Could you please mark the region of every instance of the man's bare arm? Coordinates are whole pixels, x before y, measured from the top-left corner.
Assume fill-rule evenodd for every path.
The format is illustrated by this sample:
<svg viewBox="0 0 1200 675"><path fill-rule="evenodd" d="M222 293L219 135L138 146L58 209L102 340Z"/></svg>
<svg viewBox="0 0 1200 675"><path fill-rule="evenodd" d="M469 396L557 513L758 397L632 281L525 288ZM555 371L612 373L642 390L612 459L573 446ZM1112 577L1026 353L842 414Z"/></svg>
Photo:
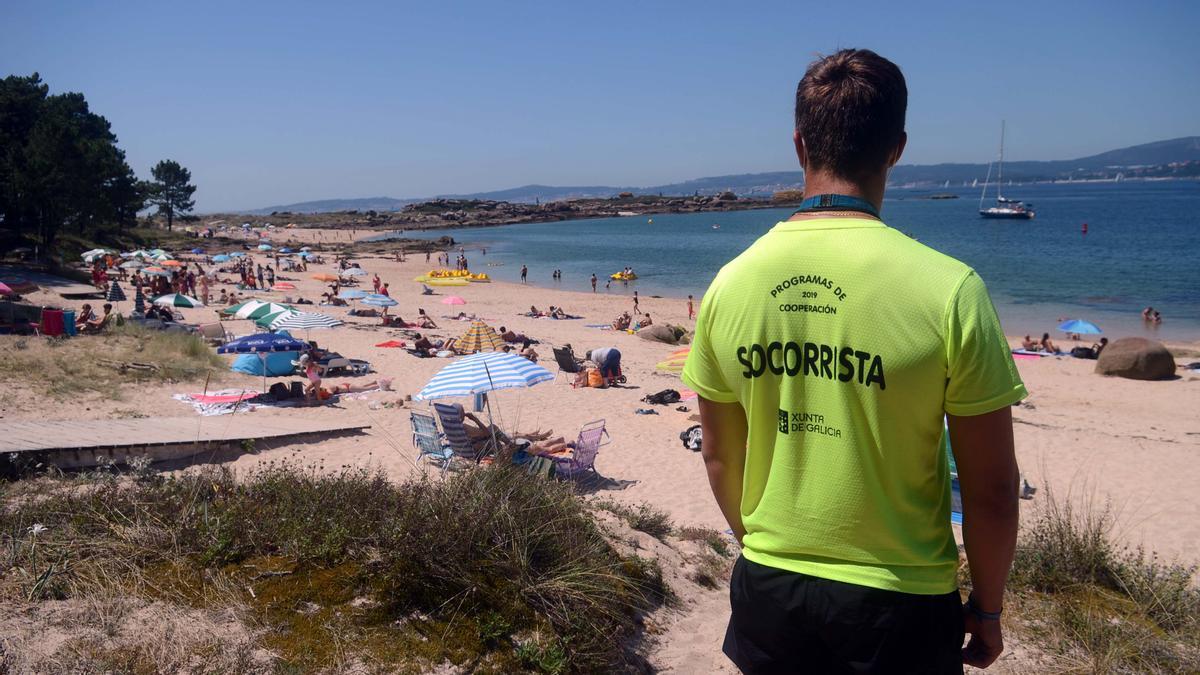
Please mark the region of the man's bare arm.
<svg viewBox="0 0 1200 675"><path fill-rule="evenodd" d="M963 535L972 581L972 599L980 611L991 613L1001 611L1005 585L1013 559L1019 522L1018 490L1019 474L1014 452L1011 409L1007 406L994 412L970 417L948 416L948 425L961 488L963 509ZM1001 653L1003 646L999 621L978 621L974 616L967 616L967 628L973 639L964 652L966 663L985 668Z"/></svg>
<svg viewBox="0 0 1200 675"><path fill-rule="evenodd" d="M740 514L747 436L747 424L744 410L739 403L721 403L699 398L702 433L701 453L704 460L711 489L726 520L740 543L745 533Z"/></svg>

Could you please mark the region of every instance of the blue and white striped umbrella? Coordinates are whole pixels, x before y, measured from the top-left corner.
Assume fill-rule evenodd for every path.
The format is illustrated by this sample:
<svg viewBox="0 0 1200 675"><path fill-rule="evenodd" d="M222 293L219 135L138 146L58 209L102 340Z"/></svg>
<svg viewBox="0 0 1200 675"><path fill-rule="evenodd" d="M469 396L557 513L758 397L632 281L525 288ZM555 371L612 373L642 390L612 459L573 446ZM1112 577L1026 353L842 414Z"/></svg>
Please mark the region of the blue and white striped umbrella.
<svg viewBox="0 0 1200 675"><path fill-rule="evenodd" d="M518 355L504 352L484 352L459 359L445 367L434 376L414 398L414 400L428 400L452 397L464 397L501 389L530 387L539 383L553 380L554 376L549 370Z"/></svg>
<svg viewBox="0 0 1200 675"><path fill-rule="evenodd" d="M385 307L394 306L400 303L386 295L374 294L373 295L369 295L362 299L363 304Z"/></svg>
<svg viewBox="0 0 1200 675"><path fill-rule="evenodd" d="M370 294L363 290L359 289L346 289L341 291L338 295L339 298L349 300L353 300L362 299L368 297Z"/></svg>
<svg viewBox="0 0 1200 675"><path fill-rule="evenodd" d="M290 329L301 329L306 330L332 328L342 325L344 322L334 317L318 313L298 312L292 312L277 318L268 325L271 330Z"/></svg>

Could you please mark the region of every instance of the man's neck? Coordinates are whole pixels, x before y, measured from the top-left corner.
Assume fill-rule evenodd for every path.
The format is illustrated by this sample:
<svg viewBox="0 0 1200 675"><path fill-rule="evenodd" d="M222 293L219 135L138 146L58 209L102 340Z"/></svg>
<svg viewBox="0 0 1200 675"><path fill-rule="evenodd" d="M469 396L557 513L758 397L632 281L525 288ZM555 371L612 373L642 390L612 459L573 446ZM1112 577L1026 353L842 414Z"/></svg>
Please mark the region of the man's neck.
<svg viewBox="0 0 1200 675"><path fill-rule="evenodd" d="M886 173L877 177L860 182L854 182L823 172L805 172L805 179L804 198L806 199L823 194L839 194L861 198L872 204L877 210L881 210L886 179Z"/></svg>

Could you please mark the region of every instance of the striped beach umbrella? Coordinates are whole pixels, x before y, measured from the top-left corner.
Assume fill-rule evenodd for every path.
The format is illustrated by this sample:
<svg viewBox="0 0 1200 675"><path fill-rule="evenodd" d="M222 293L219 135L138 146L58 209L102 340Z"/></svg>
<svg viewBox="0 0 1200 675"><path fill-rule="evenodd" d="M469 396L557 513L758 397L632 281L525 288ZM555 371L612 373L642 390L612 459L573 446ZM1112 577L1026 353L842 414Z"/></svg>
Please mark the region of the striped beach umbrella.
<svg viewBox="0 0 1200 675"><path fill-rule="evenodd" d="M114 279L106 296L106 299L110 302L121 302L127 300L127 298L123 290L115 279Z"/></svg>
<svg viewBox="0 0 1200 675"><path fill-rule="evenodd" d="M269 324L270 330L289 330L302 329L306 331L314 329L326 329L341 326L344 322L334 317L318 313L294 312L279 317Z"/></svg>
<svg viewBox="0 0 1200 675"><path fill-rule="evenodd" d="M248 311L239 311L234 314L239 318L257 320L265 316L283 311L296 311L294 306L268 302L261 305Z"/></svg>
<svg viewBox="0 0 1200 675"><path fill-rule="evenodd" d="M145 312L145 299L143 294L141 285L135 285L134 315L139 316L144 316Z"/></svg>
<svg viewBox="0 0 1200 675"><path fill-rule="evenodd" d="M437 373L414 398L414 400L430 400L442 398L472 396L476 394L511 388L523 388L533 386L539 383L553 380L554 376L549 370L518 355L502 352L483 352L456 360Z"/></svg>
<svg viewBox="0 0 1200 675"><path fill-rule="evenodd" d="M370 294L363 290L359 289L346 289L341 291L338 295L339 298L347 300L356 300L368 297Z"/></svg>
<svg viewBox="0 0 1200 675"><path fill-rule="evenodd" d="M351 267L344 270L340 273L342 277L359 277L364 276L368 273L361 268L357 267Z"/></svg>
<svg viewBox="0 0 1200 675"><path fill-rule="evenodd" d="M279 311L270 313L257 318L254 321L257 326L264 329L270 329L272 323L285 317L299 313L297 310L286 309Z"/></svg>
<svg viewBox="0 0 1200 675"><path fill-rule="evenodd" d="M221 310L221 314L232 315L236 315L244 310L247 314L254 309L267 303L263 301L255 299L249 299L242 302L225 308ZM238 316L238 318L246 318L243 316Z"/></svg>
<svg viewBox="0 0 1200 675"><path fill-rule="evenodd" d="M186 295L178 293L174 293L157 297L153 300L153 304L161 306L192 308L204 307L203 303L196 299Z"/></svg>
<svg viewBox="0 0 1200 675"><path fill-rule="evenodd" d="M147 265L139 260L135 259L124 262L118 266L122 269L129 270L134 270L143 268Z"/></svg>
<svg viewBox="0 0 1200 675"><path fill-rule="evenodd" d="M490 352L499 350L505 343L493 328L481 321L474 321L458 343L458 349L465 353Z"/></svg>
<svg viewBox="0 0 1200 675"><path fill-rule="evenodd" d="M373 294L367 296L362 299L363 304L385 307L395 306L400 303L388 296L377 294Z"/></svg>
<svg viewBox="0 0 1200 675"><path fill-rule="evenodd" d="M690 351L690 347L686 347L676 351L671 354L664 360L655 365L656 369L666 372L677 373L681 373L683 369Z"/></svg>

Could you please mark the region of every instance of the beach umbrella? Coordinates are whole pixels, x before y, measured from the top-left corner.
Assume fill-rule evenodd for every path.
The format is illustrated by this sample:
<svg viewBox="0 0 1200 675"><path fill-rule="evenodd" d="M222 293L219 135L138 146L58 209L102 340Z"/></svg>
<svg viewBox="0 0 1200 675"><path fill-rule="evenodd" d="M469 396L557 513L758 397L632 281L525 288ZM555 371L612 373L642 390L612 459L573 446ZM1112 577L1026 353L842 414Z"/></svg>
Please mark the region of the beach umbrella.
<svg viewBox="0 0 1200 675"><path fill-rule="evenodd" d="M229 254L230 257L239 258L245 257L246 253L239 251L238 252L234 252Z"/></svg>
<svg viewBox="0 0 1200 675"><path fill-rule="evenodd" d="M227 262L231 260L231 256L224 254L218 254L212 258L214 263L222 263Z"/></svg>
<svg viewBox="0 0 1200 675"><path fill-rule="evenodd" d="M359 277L364 276L368 273L360 267L350 267L340 273L344 277Z"/></svg>
<svg viewBox="0 0 1200 675"><path fill-rule="evenodd" d="M347 300L356 300L365 298L370 295L365 290L357 289L346 289L341 291L338 295L339 298Z"/></svg>
<svg viewBox="0 0 1200 675"><path fill-rule="evenodd" d="M127 299L123 289L119 286L118 281L114 279L107 294L106 299L110 302L121 302Z"/></svg>
<svg viewBox="0 0 1200 675"><path fill-rule="evenodd" d="M164 276L170 276L171 273L162 267L153 266L142 269L142 273L147 275Z"/></svg>
<svg viewBox="0 0 1200 675"><path fill-rule="evenodd" d="M183 266L183 263L177 260L168 259L161 262L162 267L179 267Z"/></svg>
<svg viewBox="0 0 1200 675"><path fill-rule="evenodd" d="M389 307L399 304L397 301L387 296L376 294L372 294L363 298L362 301L365 304L383 307Z"/></svg>
<svg viewBox="0 0 1200 675"><path fill-rule="evenodd" d="M120 269L133 270L140 269L146 266L144 263L138 260L129 260L119 265Z"/></svg>
<svg viewBox="0 0 1200 675"><path fill-rule="evenodd" d="M458 296L447 296L441 300L441 304L454 305L464 305L468 303L462 298Z"/></svg>
<svg viewBox="0 0 1200 675"><path fill-rule="evenodd" d="M204 307L203 303L196 299L186 295L178 293L174 293L157 297L153 300L153 304L161 306L195 308Z"/></svg>
<svg viewBox="0 0 1200 675"><path fill-rule="evenodd" d="M172 260L172 256L168 254L164 253L154 255L154 262L164 263Z"/></svg>
<svg viewBox="0 0 1200 675"><path fill-rule="evenodd" d="M311 247L307 246L305 246L300 249L303 252L307 252L311 251Z"/></svg>
<svg viewBox="0 0 1200 675"><path fill-rule="evenodd" d="M286 309L266 314L254 320L255 324L261 328L270 329L271 324L275 321L283 318L287 316L299 313L298 310Z"/></svg>
<svg viewBox="0 0 1200 675"><path fill-rule="evenodd" d="M80 258L86 259L94 257L99 255L103 255L109 252L105 249L101 248L96 248L82 253Z"/></svg>
<svg viewBox="0 0 1200 675"><path fill-rule="evenodd" d="M466 332L458 342L458 350L465 353L487 352L496 351L505 345L504 341L494 329L482 321L474 321Z"/></svg>
<svg viewBox="0 0 1200 675"><path fill-rule="evenodd" d="M1059 330L1066 333L1087 334L1101 334L1102 330L1095 324L1085 320L1079 319L1071 319L1059 325Z"/></svg>
<svg viewBox="0 0 1200 675"><path fill-rule="evenodd" d="M236 315L244 311L247 315L250 311L268 303L255 299L249 299L240 303L233 305L221 310L221 314ZM237 318L245 318L245 316L240 316Z"/></svg>
<svg viewBox="0 0 1200 675"><path fill-rule="evenodd" d="M324 282L333 282L339 280L338 276L326 273L321 273L310 276L312 279Z"/></svg>
<svg viewBox="0 0 1200 675"><path fill-rule="evenodd" d="M235 316L252 320L257 320L267 315L283 311L296 311L293 306L268 302L243 314L243 311L236 312Z"/></svg>
<svg viewBox="0 0 1200 675"><path fill-rule="evenodd" d="M526 388L555 378L549 370L516 354L495 351L484 352L459 359L442 369L414 396L414 400L432 400L442 398L472 396L476 394L511 388Z"/></svg>
<svg viewBox="0 0 1200 675"><path fill-rule="evenodd" d="M217 348L218 354L257 354L263 362L264 384L264 391L266 387L266 354L273 352L301 352L308 349L308 344L282 332L280 333L262 333L246 336L229 342Z"/></svg>
<svg viewBox="0 0 1200 675"><path fill-rule="evenodd" d="M296 290L296 286L289 282L278 282L272 286L272 290L279 291L287 291Z"/></svg>
<svg viewBox="0 0 1200 675"><path fill-rule="evenodd" d="M257 246L257 249L261 251L269 251L273 248L270 244L264 243Z"/></svg>
<svg viewBox="0 0 1200 675"><path fill-rule="evenodd" d="M145 312L145 301L141 286L137 285L135 288L134 313L135 316L144 316Z"/></svg>
<svg viewBox="0 0 1200 675"><path fill-rule="evenodd" d="M194 254L200 255L205 253L205 249L197 247L192 249L191 248L191 253Z"/></svg>
<svg viewBox="0 0 1200 675"><path fill-rule="evenodd" d="M150 254L154 256L166 255L168 253L164 249L158 248L154 248L149 251L149 255Z"/></svg>
<svg viewBox="0 0 1200 675"><path fill-rule="evenodd" d="M306 259L306 260L310 258L315 257L315 255L309 252L300 252L299 257Z"/></svg>
<svg viewBox="0 0 1200 675"><path fill-rule="evenodd" d="M150 258L155 257L151 253L143 249L140 249L129 254L128 253L128 257L133 258Z"/></svg>
<svg viewBox="0 0 1200 675"><path fill-rule="evenodd" d="M279 249L279 252L285 254L289 254L293 252L292 248L287 247L283 247Z"/></svg>
<svg viewBox="0 0 1200 675"><path fill-rule="evenodd" d="M306 331L313 329L323 329L334 328L343 324L344 322L334 317L318 313L294 312L288 315L282 316L269 323L269 328L273 330L288 329L286 330L302 329Z"/></svg>

